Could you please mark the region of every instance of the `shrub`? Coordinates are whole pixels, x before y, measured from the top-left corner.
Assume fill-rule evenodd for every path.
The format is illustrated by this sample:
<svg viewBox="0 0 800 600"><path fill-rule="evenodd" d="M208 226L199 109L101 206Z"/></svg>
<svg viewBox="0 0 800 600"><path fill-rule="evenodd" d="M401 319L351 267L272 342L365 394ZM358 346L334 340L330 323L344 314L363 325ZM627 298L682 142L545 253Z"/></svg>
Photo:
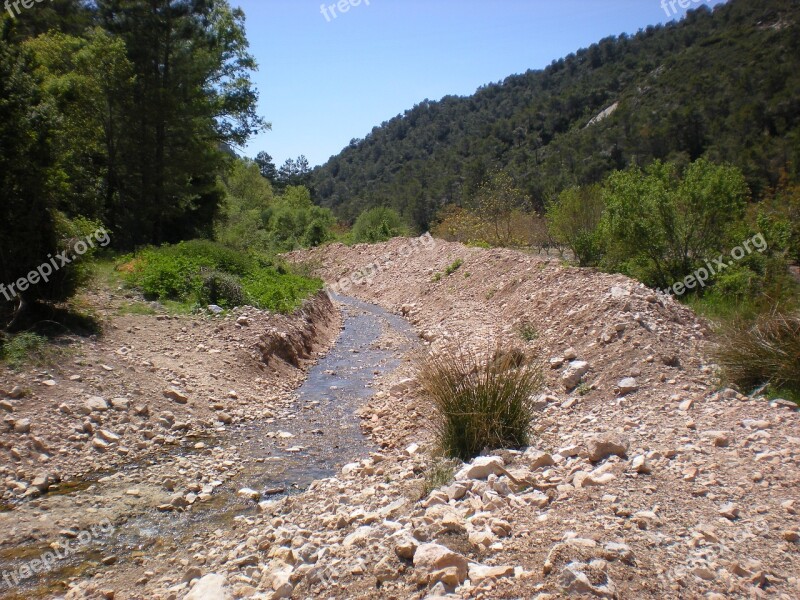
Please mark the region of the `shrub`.
<svg viewBox="0 0 800 600"><path fill-rule="evenodd" d="M147 298L205 304L214 303L233 308L250 302L255 307L280 312L290 312L299 306L306 297L322 288L322 281L289 273L280 266L275 267L246 253L234 250L209 241L198 240L159 248L148 248L122 266L121 270L128 284L140 289Z"/></svg>
<svg viewBox="0 0 800 600"><path fill-rule="evenodd" d="M724 377L744 390L751 390L768 383L771 388L800 392L800 313L776 313L762 315L751 322L734 322L723 329L715 353L715 358L722 369Z"/></svg>
<svg viewBox="0 0 800 600"><path fill-rule="evenodd" d="M299 307L306 298L322 289L322 281L291 273L281 273L279 269L262 267L243 279L244 290L251 303L256 307L283 313L290 313Z"/></svg>
<svg viewBox="0 0 800 600"><path fill-rule="evenodd" d="M418 367L418 376L424 390L433 402L435 410L434 425L441 453L449 457L469 460L488 448L522 447L528 444L530 427L535 415L533 394L540 389L543 380L540 365L528 362L520 366L515 353L499 352L482 359L473 353L459 351L427 357Z"/></svg>
<svg viewBox="0 0 800 600"><path fill-rule="evenodd" d="M399 213L393 209L385 207L376 207L363 212L356 220L352 229L352 238L354 243L376 243L390 240L395 237L408 235L411 231Z"/></svg>
<svg viewBox="0 0 800 600"><path fill-rule="evenodd" d="M563 191L556 200L548 204L546 211L548 227L554 239L568 247L574 255L580 266L589 266L597 264L601 257L600 237L598 231L604 208L604 202L600 186L595 185L583 188L575 187Z"/></svg>
<svg viewBox="0 0 800 600"><path fill-rule="evenodd" d="M239 279L235 276L227 273L216 271L213 271L202 274L202 283L199 296L200 302L205 305L210 304L215 304L224 307L234 307L244 305L246 301L246 296Z"/></svg>
<svg viewBox="0 0 800 600"><path fill-rule="evenodd" d="M454 273L463 266L464 262L462 259L457 259L450 265L446 268L445 273L448 277Z"/></svg>
<svg viewBox="0 0 800 600"><path fill-rule="evenodd" d="M736 167L714 165L703 158L689 165L681 175L676 166L656 161L643 171L637 168L611 173L603 188L605 207L600 229L605 249L603 261L606 268L633 276L652 286L665 287L684 278L710 257L716 256L725 248L740 242L732 233L732 229L741 222L749 192L743 175Z"/></svg>
<svg viewBox="0 0 800 600"><path fill-rule="evenodd" d="M539 333L536 327L531 323L527 321L524 321L518 325L518 331L521 338L526 342L531 342L539 338Z"/></svg>
<svg viewBox="0 0 800 600"><path fill-rule="evenodd" d="M5 342L0 338L0 359L13 369L17 369L27 362L31 362L39 363L44 359L48 340L44 337L34 333L26 332L13 336Z"/></svg>

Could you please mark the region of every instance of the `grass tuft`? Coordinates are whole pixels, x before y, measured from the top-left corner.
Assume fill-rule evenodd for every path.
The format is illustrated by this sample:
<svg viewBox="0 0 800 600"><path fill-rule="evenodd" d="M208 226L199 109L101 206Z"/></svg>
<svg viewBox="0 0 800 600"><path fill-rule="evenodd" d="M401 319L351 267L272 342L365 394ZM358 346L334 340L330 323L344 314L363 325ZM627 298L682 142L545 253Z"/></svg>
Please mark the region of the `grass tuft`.
<svg viewBox="0 0 800 600"><path fill-rule="evenodd" d="M439 457L435 459L428 469L425 471L425 475L420 492L420 500L426 498L434 491L449 484L453 481L456 470L459 463L453 460Z"/></svg>
<svg viewBox="0 0 800 600"><path fill-rule="evenodd" d="M715 351L715 358L722 369L724 378L737 385L743 390L749 391L767 383L771 389L784 390L792 394L800 394L800 313L776 313L762 315L752 322L736 321L720 330L720 339Z"/></svg>
<svg viewBox="0 0 800 600"><path fill-rule="evenodd" d="M4 362L11 368L16 370L29 363L36 364L42 364L47 359L48 338L34 333L26 332L13 336L5 342L0 342L0 361Z"/></svg>
<svg viewBox="0 0 800 600"><path fill-rule="evenodd" d="M519 353L498 351L482 358L472 352L456 351L428 357L422 360L418 368L418 378L423 388L434 404L435 411L434 426L441 455L466 461L479 455L486 449L517 448L529 445L530 426L535 417L534 394L540 389L543 382L542 370L538 363L528 361L520 365Z"/></svg>

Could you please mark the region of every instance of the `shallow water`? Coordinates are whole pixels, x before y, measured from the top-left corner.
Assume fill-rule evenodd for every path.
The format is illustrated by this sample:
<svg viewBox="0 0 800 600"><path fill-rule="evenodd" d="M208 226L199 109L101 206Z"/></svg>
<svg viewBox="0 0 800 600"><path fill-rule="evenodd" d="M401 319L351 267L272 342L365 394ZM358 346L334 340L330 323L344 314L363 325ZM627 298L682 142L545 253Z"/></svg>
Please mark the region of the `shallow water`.
<svg viewBox="0 0 800 600"><path fill-rule="evenodd" d="M279 412L273 423L263 419L227 429L210 445L235 446L243 460L243 470L235 478L216 489L210 501L196 503L186 513L159 513L154 509L131 517L97 545L87 546L84 552L59 562L54 569L29 580L27 586L15 588L16 596L6 594L0 581L0 598L47 598L64 589L58 583L71 576L85 576L102 571L101 556L116 555L120 563L116 568L124 568L125 561L188 545L199 535L224 527L236 518L253 513L256 505L236 497L236 491L246 486L266 494L264 498L275 498L305 489L315 480L335 475L343 465L365 456L374 448L361 432L357 410L373 395L372 386L375 379L396 369L402 357L415 343L416 337L406 321L375 306L350 298L333 296L345 312L344 326L333 348L311 368L305 381L295 392L296 400L290 411ZM40 555L46 547L36 544L15 549L9 555L0 557L0 570L13 570L24 557ZM75 485L71 492L90 503L98 488ZM386 332L395 334L389 348L379 348L378 341ZM290 432L294 437L284 439L267 435L279 432Z"/></svg>

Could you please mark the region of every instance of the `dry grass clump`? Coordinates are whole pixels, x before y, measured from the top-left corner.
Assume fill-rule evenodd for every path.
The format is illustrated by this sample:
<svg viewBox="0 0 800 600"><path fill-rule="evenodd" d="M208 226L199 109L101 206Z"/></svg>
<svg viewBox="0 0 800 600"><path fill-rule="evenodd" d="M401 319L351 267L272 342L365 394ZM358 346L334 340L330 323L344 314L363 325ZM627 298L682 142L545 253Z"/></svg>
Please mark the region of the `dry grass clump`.
<svg viewBox="0 0 800 600"><path fill-rule="evenodd" d="M736 322L726 327L720 334L720 340L715 352L715 358L722 369L724 377L731 382L737 384L745 392L766 384L773 390L787 390L795 393L800 392L800 313L776 313L760 315L754 322Z"/></svg>
<svg viewBox="0 0 800 600"><path fill-rule="evenodd" d="M469 461L486 449L517 448L528 445L531 424L535 417L534 394L540 390L543 382L542 369L538 362L520 359L520 352L498 350L483 357L471 352L457 350L423 358L418 369L418 380L434 404L435 411L434 426L441 452L445 456Z"/></svg>

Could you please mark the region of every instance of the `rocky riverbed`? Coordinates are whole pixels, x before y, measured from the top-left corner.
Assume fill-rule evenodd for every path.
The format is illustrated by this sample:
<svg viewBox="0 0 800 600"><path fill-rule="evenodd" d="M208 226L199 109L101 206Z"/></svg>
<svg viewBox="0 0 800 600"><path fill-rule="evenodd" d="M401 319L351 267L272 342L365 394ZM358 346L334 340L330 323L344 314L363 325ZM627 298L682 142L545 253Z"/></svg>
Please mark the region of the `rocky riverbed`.
<svg viewBox="0 0 800 600"><path fill-rule="evenodd" d="M627 278L565 267L557 261L513 252L398 239L374 246L331 246L290 256L315 267L330 285L388 313L355 302L336 311L322 299L291 319L245 311L215 319L118 316L110 312L104 337L73 343L73 355L56 369L4 375L6 430L2 433L6 490L1 561L7 566L40 554L44 544L78 537L87 526L109 522L114 531L56 575L65 587L25 588L17 597L116 598L215 600L230 598L636 598L793 598L800 597L797 490L800 483L800 443L797 407L720 388L707 357L708 327L689 310ZM546 374L530 449L496 449L459 468L452 479L432 487L431 409L416 383L414 360L428 351L443 352L458 346L484 350L499 345L541 358ZM349 358L332 345L346 320L379 315L381 331L357 325ZM342 426L345 463L331 473L326 439ZM316 479L312 484L287 476L305 464ZM351 415L358 417L365 439L357 443ZM276 456L290 466L284 473L269 465ZM155 529L136 518L139 513L162 524ZM112 306L116 298L99 297L96 306ZM342 403L342 393L364 406Z"/></svg>

